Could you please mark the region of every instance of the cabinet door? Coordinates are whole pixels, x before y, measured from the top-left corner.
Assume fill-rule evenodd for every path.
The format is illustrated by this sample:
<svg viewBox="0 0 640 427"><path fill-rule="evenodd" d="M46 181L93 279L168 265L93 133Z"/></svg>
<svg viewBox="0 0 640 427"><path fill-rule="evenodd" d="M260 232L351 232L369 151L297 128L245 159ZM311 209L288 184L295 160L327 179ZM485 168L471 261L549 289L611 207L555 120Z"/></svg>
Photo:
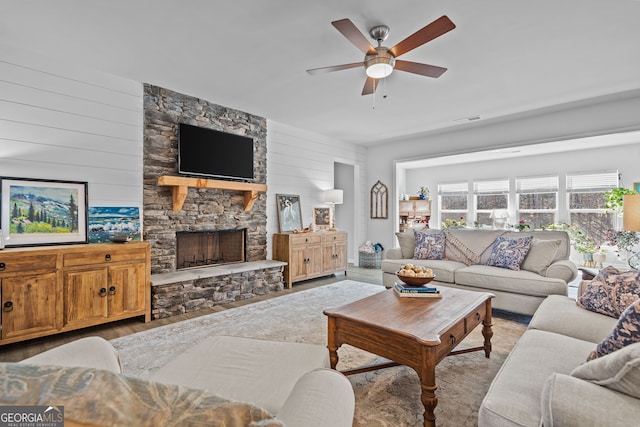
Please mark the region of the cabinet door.
<svg viewBox="0 0 640 427"><path fill-rule="evenodd" d="M59 327L56 312L57 305L56 290L56 273L4 278L0 282L2 309L2 335L3 339L50 331L55 332Z"/></svg>
<svg viewBox="0 0 640 427"><path fill-rule="evenodd" d="M335 271L347 271L347 242L342 242L340 243L336 243L335 248Z"/></svg>
<svg viewBox="0 0 640 427"><path fill-rule="evenodd" d="M145 311L145 263L116 266L110 266L108 270L108 314L110 317L135 312Z"/></svg>
<svg viewBox="0 0 640 427"><path fill-rule="evenodd" d="M323 253L322 246L318 244L319 245L311 245L307 247L307 257L308 261L306 265L306 271L308 277L316 277L322 274L323 270Z"/></svg>
<svg viewBox="0 0 640 427"><path fill-rule="evenodd" d="M307 250L306 246L292 246L291 251L291 258L288 265L289 269L289 274L291 282L305 279L307 274Z"/></svg>
<svg viewBox="0 0 640 427"><path fill-rule="evenodd" d="M63 294L64 292L64 326L72 327L76 324L91 324L97 320L101 321L108 316L107 305L107 268L78 271L68 271L64 273Z"/></svg>
<svg viewBox="0 0 640 427"><path fill-rule="evenodd" d="M346 271L346 257L347 247L346 243L339 242L341 243L329 244L324 245L324 256L323 254L324 272L327 273L331 273L339 271Z"/></svg>

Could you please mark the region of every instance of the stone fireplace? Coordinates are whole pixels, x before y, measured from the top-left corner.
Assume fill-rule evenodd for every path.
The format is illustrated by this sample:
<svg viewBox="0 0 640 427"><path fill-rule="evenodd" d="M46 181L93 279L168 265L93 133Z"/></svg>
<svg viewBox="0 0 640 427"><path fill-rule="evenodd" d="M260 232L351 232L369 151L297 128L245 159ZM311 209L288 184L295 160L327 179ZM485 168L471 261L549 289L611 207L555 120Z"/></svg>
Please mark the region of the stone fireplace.
<svg viewBox="0 0 640 427"><path fill-rule="evenodd" d="M161 318L227 303L283 289L283 263L266 259L267 252L266 211L267 192L259 192L251 208L245 211L245 195L240 191L211 188L189 188L181 208L174 210L172 188L158 185L159 176L177 176L177 148L179 122L251 137L254 141L254 181L258 184L266 184L267 123L266 119L156 86L144 84L143 214L144 239L151 244L151 267L152 319Z"/></svg>
<svg viewBox="0 0 640 427"><path fill-rule="evenodd" d="M246 259L246 229L223 230L212 230L180 232L176 233L176 270L198 267L244 262Z"/></svg>

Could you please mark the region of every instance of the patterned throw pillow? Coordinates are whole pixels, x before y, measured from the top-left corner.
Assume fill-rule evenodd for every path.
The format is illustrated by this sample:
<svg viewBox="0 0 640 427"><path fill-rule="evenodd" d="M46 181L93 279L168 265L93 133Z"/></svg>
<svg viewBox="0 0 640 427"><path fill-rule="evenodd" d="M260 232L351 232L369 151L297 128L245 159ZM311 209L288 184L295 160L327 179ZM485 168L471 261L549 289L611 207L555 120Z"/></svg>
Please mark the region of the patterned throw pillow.
<svg viewBox="0 0 640 427"><path fill-rule="evenodd" d="M612 317L619 318L623 311L631 304L640 298L640 271L631 270L622 272L612 266L608 266L600 271L587 287L585 291L577 300L577 305L585 309Z"/></svg>
<svg viewBox="0 0 640 427"><path fill-rule="evenodd" d="M517 238L512 237L500 236L494 241L489 258L486 265L511 269L516 271L520 270L520 265L528 253L532 239L531 236Z"/></svg>
<svg viewBox="0 0 640 427"><path fill-rule="evenodd" d="M433 260L441 260L443 259L445 244L445 236L441 233L429 233L415 232L415 244L414 259Z"/></svg>
<svg viewBox="0 0 640 427"><path fill-rule="evenodd" d="M596 350L589 355L588 360L590 360L613 352L633 343L640 342L640 299L638 299L623 312L612 332L601 342L597 345Z"/></svg>

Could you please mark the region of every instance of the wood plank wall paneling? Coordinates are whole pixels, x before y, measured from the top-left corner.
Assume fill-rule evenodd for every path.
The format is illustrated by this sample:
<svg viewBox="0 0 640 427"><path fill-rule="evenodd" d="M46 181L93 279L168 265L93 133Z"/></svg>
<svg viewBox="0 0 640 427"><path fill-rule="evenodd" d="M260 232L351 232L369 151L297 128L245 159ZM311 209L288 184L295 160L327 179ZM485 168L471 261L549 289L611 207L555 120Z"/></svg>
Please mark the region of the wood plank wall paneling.
<svg viewBox="0 0 640 427"><path fill-rule="evenodd" d="M355 247L361 244L360 240L367 240L366 229L368 217L368 203L369 187L367 189L366 148L353 144L343 142L269 120L267 128L267 138L268 148L267 153L268 169L267 178L268 190L267 208L268 258L271 258L272 242L271 235L278 232L277 212L275 194L300 194L303 222L306 227L311 223L313 207L328 206L321 201L321 191L334 187L334 162L358 165L358 185L356 191L358 198L355 209L356 230L344 230L349 232L349 239L355 239ZM354 256L349 253L349 261Z"/></svg>
<svg viewBox="0 0 640 427"><path fill-rule="evenodd" d="M40 55L0 45L0 176L6 176L83 181L88 181L90 206L142 206L143 94L142 83L84 68Z"/></svg>

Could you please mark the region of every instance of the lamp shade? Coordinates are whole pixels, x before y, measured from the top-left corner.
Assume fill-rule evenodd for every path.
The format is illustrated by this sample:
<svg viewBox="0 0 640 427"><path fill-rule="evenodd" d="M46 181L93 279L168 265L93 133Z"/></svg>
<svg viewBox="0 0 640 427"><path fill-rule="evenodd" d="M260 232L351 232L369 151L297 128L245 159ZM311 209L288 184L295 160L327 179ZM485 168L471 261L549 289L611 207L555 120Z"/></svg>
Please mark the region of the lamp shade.
<svg viewBox="0 0 640 427"><path fill-rule="evenodd" d="M331 189L329 190L325 190L322 195L322 199L324 203L342 204L343 202L343 190L337 189Z"/></svg>
<svg viewBox="0 0 640 427"><path fill-rule="evenodd" d="M631 231L640 231L640 194L635 194L631 195L623 195L623 226L624 230Z"/></svg>

